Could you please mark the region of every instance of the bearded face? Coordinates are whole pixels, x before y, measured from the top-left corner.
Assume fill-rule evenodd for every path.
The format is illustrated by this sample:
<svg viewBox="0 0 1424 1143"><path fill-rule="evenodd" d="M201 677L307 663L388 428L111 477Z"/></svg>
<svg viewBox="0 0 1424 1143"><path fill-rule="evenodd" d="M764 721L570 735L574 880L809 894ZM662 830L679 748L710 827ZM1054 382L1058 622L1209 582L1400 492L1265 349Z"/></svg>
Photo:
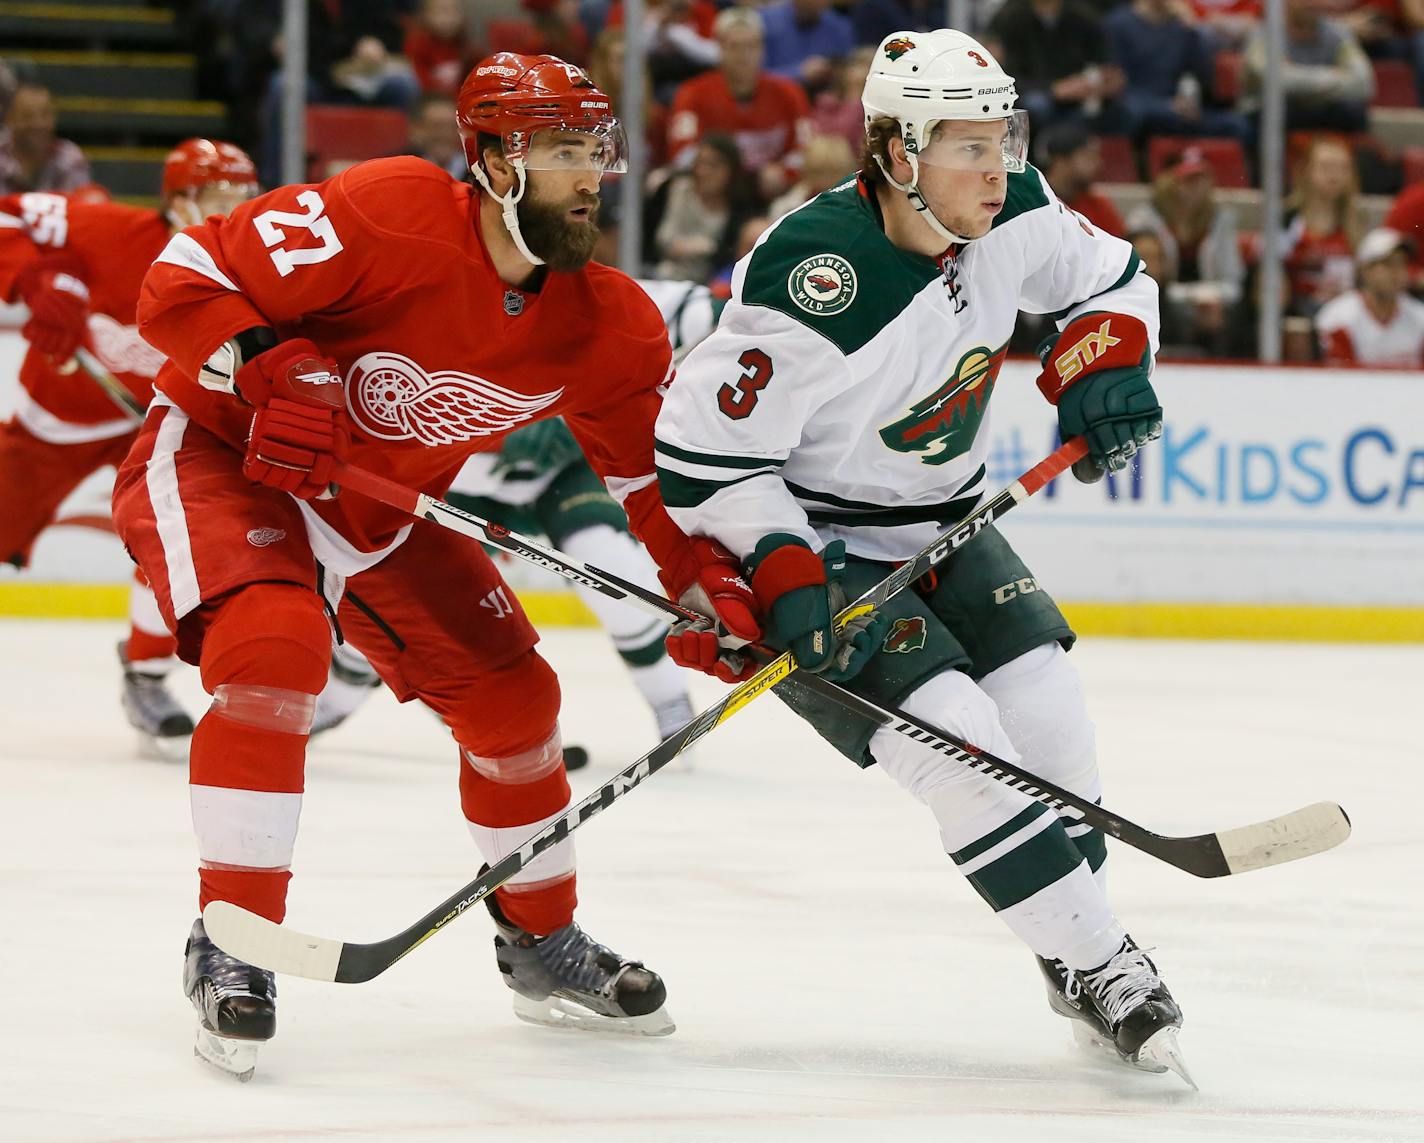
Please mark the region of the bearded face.
<svg viewBox="0 0 1424 1143"><path fill-rule="evenodd" d="M530 251L542 259L553 271L574 272L586 265L592 256L600 234L597 224L600 200L596 193L585 193L572 188L555 192L538 190L539 178L530 178L528 190L517 206L517 214L521 233Z"/></svg>

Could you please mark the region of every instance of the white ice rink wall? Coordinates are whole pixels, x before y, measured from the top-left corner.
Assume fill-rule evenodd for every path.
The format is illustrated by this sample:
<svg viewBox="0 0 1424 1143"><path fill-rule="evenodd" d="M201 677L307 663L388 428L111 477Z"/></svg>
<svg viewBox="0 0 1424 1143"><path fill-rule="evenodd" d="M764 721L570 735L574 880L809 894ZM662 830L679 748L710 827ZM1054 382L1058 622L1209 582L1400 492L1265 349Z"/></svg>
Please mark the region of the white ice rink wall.
<svg viewBox="0 0 1424 1143"><path fill-rule="evenodd" d="M1158 367L1155 383L1167 414L1163 439L1145 450L1129 474L1088 487L1062 479L1008 518L1004 529L1041 584L1063 602L1075 624L1085 631L1149 634L1424 640L1424 373L1171 364ZM0 614L118 614L128 564L115 539L86 528L63 527L47 531L26 574L0 568ZM1032 362L1010 361L995 383L990 425L993 442L987 482L996 489L1046 454L1056 445L1054 412L1037 393ZM571 595L543 576L509 569L536 620L559 621L580 615ZM10 409L23 343L13 331L0 331L0 413ZM83 516L104 503L101 480L82 488L72 509Z"/></svg>

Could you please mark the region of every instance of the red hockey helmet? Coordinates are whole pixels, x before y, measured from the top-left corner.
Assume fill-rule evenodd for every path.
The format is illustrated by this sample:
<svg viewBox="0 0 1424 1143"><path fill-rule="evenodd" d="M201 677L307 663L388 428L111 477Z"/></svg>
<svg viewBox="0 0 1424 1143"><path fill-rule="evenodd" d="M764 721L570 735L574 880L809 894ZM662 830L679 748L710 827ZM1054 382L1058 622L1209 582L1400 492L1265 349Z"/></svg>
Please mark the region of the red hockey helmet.
<svg viewBox="0 0 1424 1143"><path fill-rule="evenodd" d="M165 199L172 195L195 191L215 183L224 183L230 186L257 188L256 166L244 150L230 143L203 138L194 138L182 142L169 153L163 166L162 193Z"/></svg>
<svg viewBox="0 0 1424 1143"><path fill-rule="evenodd" d="M626 171L626 143L621 125L613 113L611 99L598 88L583 70L552 55L527 55L505 52L490 56L475 67L463 82L457 101L457 118L471 171L479 171L478 135L485 134L501 138L506 157L531 169L593 168L605 173ZM546 128L595 136L596 145L582 152L535 146L534 134Z"/></svg>

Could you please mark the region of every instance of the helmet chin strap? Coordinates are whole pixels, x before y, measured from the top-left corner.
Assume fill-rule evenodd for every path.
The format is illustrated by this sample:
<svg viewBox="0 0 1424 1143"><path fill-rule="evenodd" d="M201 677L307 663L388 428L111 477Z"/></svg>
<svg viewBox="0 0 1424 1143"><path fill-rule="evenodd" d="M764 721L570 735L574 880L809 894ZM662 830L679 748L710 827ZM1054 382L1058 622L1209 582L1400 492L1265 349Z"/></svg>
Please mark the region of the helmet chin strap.
<svg viewBox="0 0 1424 1143"><path fill-rule="evenodd" d="M917 154L906 151L906 161L910 167L912 176L910 182L902 183L896 180L878 154L876 160L888 182L906 195L910 204L920 215L923 220L948 244L963 245L973 240L955 234L942 224L926 202L918 188L919 166Z"/></svg>
<svg viewBox="0 0 1424 1143"><path fill-rule="evenodd" d="M178 229L203 223L203 216L194 196L190 195L174 196L167 207L165 213L167 220Z"/></svg>
<svg viewBox="0 0 1424 1143"><path fill-rule="evenodd" d="M545 265L544 260L533 253L528 247L522 235L517 216L517 206L527 189L527 175L522 158L509 160L516 173L515 185L508 194L502 196L494 192L481 165L472 166L472 173L487 193L501 204L503 222L520 255L535 266Z"/></svg>

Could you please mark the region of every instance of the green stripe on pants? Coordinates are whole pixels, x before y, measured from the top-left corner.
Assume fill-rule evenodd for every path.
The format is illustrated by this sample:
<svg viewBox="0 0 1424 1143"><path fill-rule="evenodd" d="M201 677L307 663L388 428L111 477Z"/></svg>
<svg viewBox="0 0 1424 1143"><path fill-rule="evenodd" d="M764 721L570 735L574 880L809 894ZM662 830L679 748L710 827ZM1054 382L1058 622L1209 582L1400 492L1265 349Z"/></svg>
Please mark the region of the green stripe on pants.
<svg viewBox="0 0 1424 1143"><path fill-rule="evenodd" d="M1084 859L1055 816L1053 823L994 861L968 875L968 879L978 893L998 912L1017 904L1066 876Z"/></svg>

